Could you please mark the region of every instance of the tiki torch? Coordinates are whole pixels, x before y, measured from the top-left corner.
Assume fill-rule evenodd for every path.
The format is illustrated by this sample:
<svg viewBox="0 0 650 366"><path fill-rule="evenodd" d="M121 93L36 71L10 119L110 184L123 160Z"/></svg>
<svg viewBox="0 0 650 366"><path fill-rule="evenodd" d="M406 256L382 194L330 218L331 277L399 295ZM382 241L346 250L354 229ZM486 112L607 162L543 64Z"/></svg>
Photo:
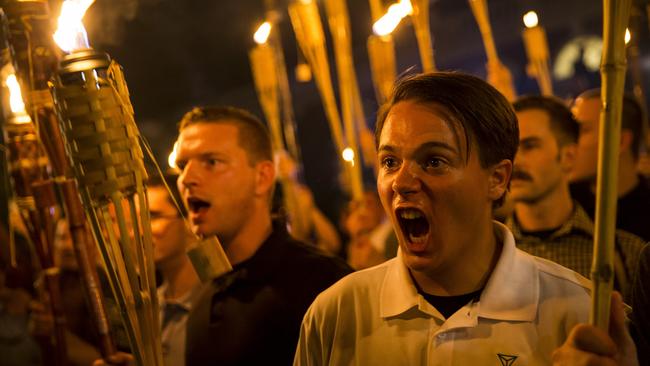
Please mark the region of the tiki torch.
<svg viewBox="0 0 650 366"><path fill-rule="evenodd" d="M377 100L380 105L387 101L390 96L394 84L396 79L396 64L394 44L391 33L394 30L398 23L394 21L388 22L378 22L384 15L383 7L380 0L371 0L371 13L374 25L373 28L374 34L368 37L367 45L372 76L373 83ZM407 13L409 10L396 12L388 12L392 17L401 19L400 15ZM381 24L388 24L382 27Z"/></svg>
<svg viewBox="0 0 650 366"><path fill-rule="evenodd" d="M488 82L498 90L510 101L514 101L516 94L511 74L507 67L503 65L498 56L492 33L487 4L486 0L469 0L469 3L479 28L483 42L487 57L487 68Z"/></svg>
<svg viewBox="0 0 650 366"><path fill-rule="evenodd" d="M144 182L147 176L144 166L139 132L136 125L126 83L120 66L107 55L91 49L81 19L93 0L68 0L63 3L54 39L62 50L69 53L61 58L57 74L53 78L50 87L68 158L78 185L81 198L105 264L110 285L120 310L135 360L140 365L162 365L158 304L155 281L150 221Z"/></svg>
<svg viewBox="0 0 650 366"><path fill-rule="evenodd" d="M75 180L65 154L64 146L48 85L48 82L57 68L59 51L54 44L50 24L50 14L47 0L31 0L29 1L8 1L3 5L9 13L13 47L16 51L19 75L28 82L27 99L28 110L39 131L39 137L48 154L54 180L60 191L73 241L74 252L78 263L81 280L94 324L99 336L100 351L105 358L116 352L110 334L108 322L94 258L91 254L95 241L89 229ZM37 206L43 205L39 212L46 214L52 199L51 191L40 192L48 185L41 185L36 202Z"/></svg>
<svg viewBox="0 0 650 366"><path fill-rule="evenodd" d="M271 22L264 22L253 35L256 45L249 53L252 72L260 104L270 128L274 153L279 159L284 152L286 147L281 124L280 83L280 76L278 70L283 67L276 58L277 51L272 43L268 43L272 28ZM300 213L296 192L295 183L290 176L280 175L280 182L283 188L283 200L290 220L292 234L300 238L309 238L310 224L308 215Z"/></svg>
<svg viewBox="0 0 650 366"><path fill-rule="evenodd" d="M357 136L357 127L361 132L367 129L361 103L360 93L357 82L352 53L349 18L345 0L325 0L325 6L334 46L340 94L342 116L347 145L342 153L350 179L352 196L354 200L361 200L363 196L362 172L359 160L359 147Z"/></svg>
<svg viewBox="0 0 650 366"><path fill-rule="evenodd" d="M613 287L613 266L615 246L615 231L617 196L617 182L618 160L626 66L624 33L628 23L632 0L604 0L603 5L603 54L601 66L602 87L601 92L602 106L600 120L596 201L594 253L591 274L593 284L592 309L589 322L607 332L609 321L611 294Z"/></svg>
<svg viewBox="0 0 650 366"><path fill-rule="evenodd" d="M26 111L22 96L21 88L13 62L12 50L8 42L8 21L0 8L0 45L1 63L0 76L3 82L2 95L3 124L4 140L7 146L7 159L13 191L22 219L26 226L41 267L45 288L48 296L44 301L54 320L54 333L52 339L40 339L46 353L52 353L55 365L65 365L67 361L65 334L65 320L59 284L59 271L53 260L53 246L55 228L56 200L52 181L48 179L49 162L36 133L36 129L32 120Z"/></svg>
<svg viewBox="0 0 650 366"><path fill-rule="evenodd" d="M529 11L523 17L525 28L522 34L529 63L527 67L527 71L530 76L535 77L538 83L540 90L543 95L553 95L552 84L548 63L549 55L549 50L545 31L543 27L538 24L538 15L533 11Z"/></svg>
<svg viewBox="0 0 650 366"><path fill-rule="evenodd" d="M430 0L412 0L412 6L413 10L412 19L415 30L416 38L418 45L421 60L424 72L432 72L436 71L436 67L435 63L430 26L429 15L429 4Z"/></svg>
<svg viewBox="0 0 650 366"><path fill-rule="evenodd" d="M324 34L317 4L312 0L299 0L289 4L289 13L297 41L308 63L312 70L321 98L330 127L335 147L339 156L345 148L344 140L341 125L341 119L338 110L332 84L327 54Z"/></svg>

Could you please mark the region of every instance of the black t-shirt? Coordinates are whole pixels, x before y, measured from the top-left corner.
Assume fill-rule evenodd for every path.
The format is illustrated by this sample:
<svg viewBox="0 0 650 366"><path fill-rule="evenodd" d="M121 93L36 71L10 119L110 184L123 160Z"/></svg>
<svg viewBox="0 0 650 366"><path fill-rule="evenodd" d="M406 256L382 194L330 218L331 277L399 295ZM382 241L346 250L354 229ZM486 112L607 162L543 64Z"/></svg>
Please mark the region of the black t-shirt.
<svg viewBox="0 0 650 366"><path fill-rule="evenodd" d="M232 272L216 279L203 292L191 311L187 322L186 361L187 366L212 365L290 365L293 359L303 316L317 295L352 270L340 259L326 256L315 248L291 238L282 225L274 225L274 231L251 258L235 266Z"/></svg>
<svg viewBox="0 0 650 366"><path fill-rule="evenodd" d="M616 228L629 232L638 236L646 241L650 241L650 182L642 176L639 176L639 184L632 190L617 200L617 211ZM591 190L591 186L589 182L583 181L571 184L570 188L572 197L585 209L591 219L594 220L595 210L595 195Z"/></svg>
<svg viewBox="0 0 650 366"><path fill-rule="evenodd" d="M438 296L421 292L422 296L442 314L447 319L457 311L472 300L476 301L478 300L483 289L480 289L476 291L466 294L451 296Z"/></svg>

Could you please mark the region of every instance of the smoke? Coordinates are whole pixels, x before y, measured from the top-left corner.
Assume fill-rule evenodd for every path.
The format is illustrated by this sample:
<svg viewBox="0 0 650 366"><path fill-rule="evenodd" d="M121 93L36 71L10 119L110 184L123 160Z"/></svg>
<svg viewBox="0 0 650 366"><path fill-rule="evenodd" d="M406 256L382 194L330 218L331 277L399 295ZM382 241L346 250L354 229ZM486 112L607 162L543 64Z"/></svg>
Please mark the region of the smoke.
<svg viewBox="0 0 650 366"><path fill-rule="evenodd" d="M91 45L104 46L115 46L121 44L127 27L127 23L135 19L138 13L144 8L154 6L162 0L96 0L89 10L85 18L84 22L88 31Z"/></svg>

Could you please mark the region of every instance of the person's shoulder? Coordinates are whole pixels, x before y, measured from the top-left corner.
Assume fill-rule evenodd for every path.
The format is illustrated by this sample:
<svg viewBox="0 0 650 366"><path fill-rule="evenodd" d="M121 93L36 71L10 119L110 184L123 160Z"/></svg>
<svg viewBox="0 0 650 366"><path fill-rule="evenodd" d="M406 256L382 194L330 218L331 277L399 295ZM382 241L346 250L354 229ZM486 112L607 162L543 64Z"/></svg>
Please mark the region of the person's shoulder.
<svg viewBox="0 0 650 366"><path fill-rule="evenodd" d="M384 282L387 272L398 258L393 258L379 265L351 273L341 279L320 294L316 299L315 303L327 304L333 302L339 303L342 301L346 301L361 297L368 298L374 294L378 294Z"/></svg>
<svg viewBox="0 0 650 366"><path fill-rule="evenodd" d="M646 244L642 238L637 235L624 230L616 230L615 236L618 243L626 256L631 256L638 257Z"/></svg>
<svg viewBox="0 0 650 366"><path fill-rule="evenodd" d="M281 258L277 258L278 272L275 279L285 286L287 290L291 290L297 294L305 292L315 295L330 286L341 278L352 272L352 270L342 258L328 254L316 247L297 240L289 236L284 239L283 249L275 255L281 256ZM298 290L294 287L300 287Z"/></svg>
<svg viewBox="0 0 650 366"><path fill-rule="evenodd" d="M557 263L543 258L531 255L540 275L540 279L547 283L551 283L558 287L563 288L566 290L572 290L580 292L586 291L588 295L591 290L591 281L578 273Z"/></svg>

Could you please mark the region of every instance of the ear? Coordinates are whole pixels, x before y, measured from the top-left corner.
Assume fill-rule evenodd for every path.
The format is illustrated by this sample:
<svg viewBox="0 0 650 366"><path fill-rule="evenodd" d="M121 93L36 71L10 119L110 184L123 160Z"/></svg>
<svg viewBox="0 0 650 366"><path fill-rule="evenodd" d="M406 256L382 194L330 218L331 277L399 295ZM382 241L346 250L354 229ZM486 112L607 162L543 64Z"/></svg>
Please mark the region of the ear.
<svg viewBox="0 0 650 366"><path fill-rule="evenodd" d="M513 164L511 160L505 159L495 164L489 169L488 188L488 195L491 200L495 201L502 197L506 193L510 180L513 168Z"/></svg>
<svg viewBox="0 0 650 366"><path fill-rule="evenodd" d="M631 147L633 142L634 135L633 137L633 132L628 129L621 129L619 152L630 151L631 151Z"/></svg>
<svg viewBox="0 0 650 366"><path fill-rule="evenodd" d="M273 162L269 160L265 160L260 162L256 164L256 180L255 193L258 195L262 195L266 196L272 189L275 183L275 166Z"/></svg>
<svg viewBox="0 0 650 366"><path fill-rule="evenodd" d="M562 170L565 174L569 174L572 171L575 164L577 151L577 144L571 143L564 146L560 148L560 163Z"/></svg>

